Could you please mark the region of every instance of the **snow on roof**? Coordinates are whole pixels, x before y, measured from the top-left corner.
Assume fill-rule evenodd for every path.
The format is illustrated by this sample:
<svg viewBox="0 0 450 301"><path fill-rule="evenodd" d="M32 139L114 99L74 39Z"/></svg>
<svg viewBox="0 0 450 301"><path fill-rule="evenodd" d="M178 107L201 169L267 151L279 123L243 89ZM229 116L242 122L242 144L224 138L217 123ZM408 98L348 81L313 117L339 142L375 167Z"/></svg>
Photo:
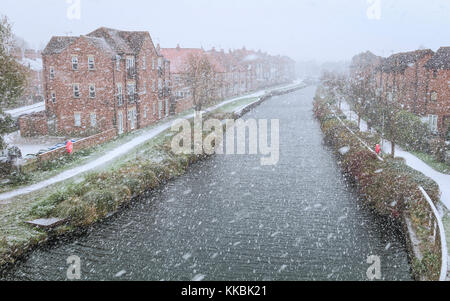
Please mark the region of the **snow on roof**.
<svg viewBox="0 0 450 301"><path fill-rule="evenodd" d="M379 69L385 72L390 72L397 71L404 72L408 67L411 63L414 64L419 60L423 58L428 55L432 55L435 53L429 49L425 49L423 50L419 50L394 54L387 58L383 60L382 64L380 65Z"/></svg>
<svg viewBox="0 0 450 301"><path fill-rule="evenodd" d="M106 52L113 53L137 54L141 49L146 38L151 39L149 32L139 31L123 31L102 27L86 35L78 37L52 37L52 38L42 53L43 55L56 54L60 53L63 51L75 41L80 38L85 38L89 41L96 47Z"/></svg>
<svg viewBox="0 0 450 301"><path fill-rule="evenodd" d="M425 65L426 68L431 69L441 69L450 70L450 47L441 47L436 53Z"/></svg>
<svg viewBox="0 0 450 301"><path fill-rule="evenodd" d="M75 41L79 38L77 37L71 37L53 36L50 41L45 48L42 53L43 55L56 54L60 53Z"/></svg>

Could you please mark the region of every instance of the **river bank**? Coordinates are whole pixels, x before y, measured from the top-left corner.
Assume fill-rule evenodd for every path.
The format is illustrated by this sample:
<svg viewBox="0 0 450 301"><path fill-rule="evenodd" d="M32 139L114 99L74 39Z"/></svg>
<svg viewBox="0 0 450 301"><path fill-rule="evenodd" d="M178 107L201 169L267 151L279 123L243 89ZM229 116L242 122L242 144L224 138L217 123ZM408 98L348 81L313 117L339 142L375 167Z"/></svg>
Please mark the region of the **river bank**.
<svg viewBox="0 0 450 301"><path fill-rule="evenodd" d="M328 96L326 90L322 89L317 93L315 100L315 115L321 123L322 130L325 135L325 141L333 147L343 172L357 188L362 200L374 208L379 214L393 218L403 225L403 231L406 241L408 242L413 274L417 280L439 280L441 269L441 257L447 254L442 254L439 237L436 233L436 224L431 223L429 218L432 213L428 208L426 200L418 187L423 187L432 200L439 200L439 186L431 179L407 166L402 159L393 159L387 156L378 157L367 145L374 148L380 140L379 136L375 134L362 132L351 122L345 120L345 115L340 116L331 109L335 104L333 99Z"/></svg>
<svg viewBox="0 0 450 301"><path fill-rule="evenodd" d="M0 241L0 267L7 268L36 248L60 237L69 236L84 231L92 225L103 221L124 208L134 200L151 190L164 185L169 181L186 172L191 165L204 159L208 155L175 155L171 152L170 145L171 139L175 133L166 130L153 139L139 146L132 151L134 155L107 165L99 171L91 173L81 179L75 179L48 195L38 195L35 201L28 203L24 203L20 201L9 204L16 212L9 217L12 224L20 226L4 231L9 234L20 231L26 231L26 235L17 240L11 235L3 237ZM302 84L292 88L272 91L261 96L248 104L239 104L239 114L234 114L233 106L229 107L230 112L219 112L217 109L207 114L217 119L237 119L247 107L253 107L273 96L291 92L304 87ZM56 217L66 220L66 223L48 231L30 227L24 221L40 218L47 218Z"/></svg>

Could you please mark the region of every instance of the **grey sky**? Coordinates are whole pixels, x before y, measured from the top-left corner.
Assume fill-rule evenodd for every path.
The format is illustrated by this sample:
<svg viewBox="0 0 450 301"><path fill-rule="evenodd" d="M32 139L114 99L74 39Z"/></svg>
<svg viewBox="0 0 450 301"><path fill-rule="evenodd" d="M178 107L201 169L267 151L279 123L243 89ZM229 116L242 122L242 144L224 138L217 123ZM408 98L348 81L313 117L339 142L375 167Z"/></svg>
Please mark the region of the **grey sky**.
<svg viewBox="0 0 450 301"><path fill-rule="evenodd" d="M68 20L67 15L68 3L64 0L1 0L0 13L9 17L13 24L15 33L29 42L34 47L44 46L52 35L76 35L85 34L101 26L132 30L147 30L162 47L175 47L178 42L184 47L193 47L240 48L244 45L248 48L265 50L273 54L286 54L297 60L344 60L361 51L371 50L380 55L388 55L392 52L412 50L422 46L435 50L441 46L450 46L450 0L379 0L381 4L381 20L369 19L367 14L368 2L378 0L157 0L81 0L81 18L77 20Z"/></svg>

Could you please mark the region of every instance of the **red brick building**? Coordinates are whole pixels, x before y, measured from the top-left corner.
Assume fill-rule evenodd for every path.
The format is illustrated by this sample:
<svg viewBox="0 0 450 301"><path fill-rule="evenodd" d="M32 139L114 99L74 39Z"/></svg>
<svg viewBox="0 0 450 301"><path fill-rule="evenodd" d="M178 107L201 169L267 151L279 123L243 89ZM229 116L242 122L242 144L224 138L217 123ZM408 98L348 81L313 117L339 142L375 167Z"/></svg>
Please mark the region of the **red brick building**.
<svg viewBox="0 0 450 301"><path fill-rule="evenodd" d="M441 47L436 53L425 65L427 80L425 106L427 114L428 114L429 122L433 130L436 130L448 137L450 134L450 47Z"/></svg>
<svg viewBox="0 0 450 301"><path fill-rule="evenodd" d="M175 112L178 113L192 107L193 103L191 98L189 89L184 82L184 76L186 64L190 55L206 55L211 64L215 67L217 75L216 81L218 85L217 97L218 99L247 93L270 86L290 82L295 79L295 61L287 57L275 56L271 56L265 53L252 51L245 48L227 52L223 50L218 51L214 48L208 51L198 48L181 48L179 45L175 48L165 48L160 51L171 63L172 83Z"/></svg>
<svg viewBox="0 0 450 301"><path fill-rule="evenodd" d="M88 136L115 128L119 135L151 124L167 115L169 105L170 63L162 56L154 45L149 33L143 32L121 31L102 27L84 36L76 37L53 37L42 53L43 61L45 100L49 134L55 135Z"/></svg>
<svg viewBox="0 0 450 301"><path fill-rule="evenodd" d="M176 48L162 48L161 53L170 63L171 86L171 90L173 102L173 113L179 113L185 111L193 107L193 101L190 95L190 90L185 84L185 75L186 66L188 59L191 55L204 55L205 53L203 49L197 48L181 48L178 44Z"/></svg>
<svg viewBox="0 0 450 301"><path fill-rule="evenodd" d="M377 71L377 86L382 92L382 97L391 100L393 99L401 104L402 108L423 117L426 113L425 101L427 92L427 72L424 66L427 62L435 53L431 50L427 49L395 54L383 60Z"/></svg>
<svg viewBox="0 0 450 301"><path fill-rule="evenodd" d="M351 73L354 77L372 73L377 91L381 101L392 101L398 103L400 107L421 117L424 122L428 123L433 133L438 133L442 136L448 136L450 123L450 47L442 47L435 53L429 49L394 54L387 58L375 59L375 55L369 56L373 59L367 60L367 53L358 55L354 57L351 68ZM360 61L366 59L365 64L359 64Z"/></svg>

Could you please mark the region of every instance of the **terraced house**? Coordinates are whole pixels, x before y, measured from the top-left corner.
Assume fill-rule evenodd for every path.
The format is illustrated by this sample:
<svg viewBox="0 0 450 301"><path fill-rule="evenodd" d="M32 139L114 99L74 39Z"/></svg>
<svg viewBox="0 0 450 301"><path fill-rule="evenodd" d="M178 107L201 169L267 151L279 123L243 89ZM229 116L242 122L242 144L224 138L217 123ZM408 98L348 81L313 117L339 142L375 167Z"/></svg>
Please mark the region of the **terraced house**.
<svg viewBox="0 0 450 301"><path fill-rule="evenodd" d="M218 51L214 48L208 51L200 48L182 48L178 44L176 48L163 48L161 51L164 56L170 60L171 66L174 112L178 113L190 108L193 104L189 87L186 85L185 76L186 65L191 55L205 55L214 67L216 74L216 82L218 83L217 98L219 99L243 94L270 86L290 82L295 79L295 61L287 57L273 56L267 54L260 51L247 50L244 46L242 49L225 51L223 50Z"/></svg>
<svg viewBox="0 0 450 301"><path fill-rule="evenodd" d="M46 115L49 135L87 136L110 130L116 130L119 135L151 124L167 116L169 111L170 77L170 62L163 57L155 46L148 32L134 31L122 31L102 27L86 35L78 37L53 37L42 53L43 63Z"/></svg>

